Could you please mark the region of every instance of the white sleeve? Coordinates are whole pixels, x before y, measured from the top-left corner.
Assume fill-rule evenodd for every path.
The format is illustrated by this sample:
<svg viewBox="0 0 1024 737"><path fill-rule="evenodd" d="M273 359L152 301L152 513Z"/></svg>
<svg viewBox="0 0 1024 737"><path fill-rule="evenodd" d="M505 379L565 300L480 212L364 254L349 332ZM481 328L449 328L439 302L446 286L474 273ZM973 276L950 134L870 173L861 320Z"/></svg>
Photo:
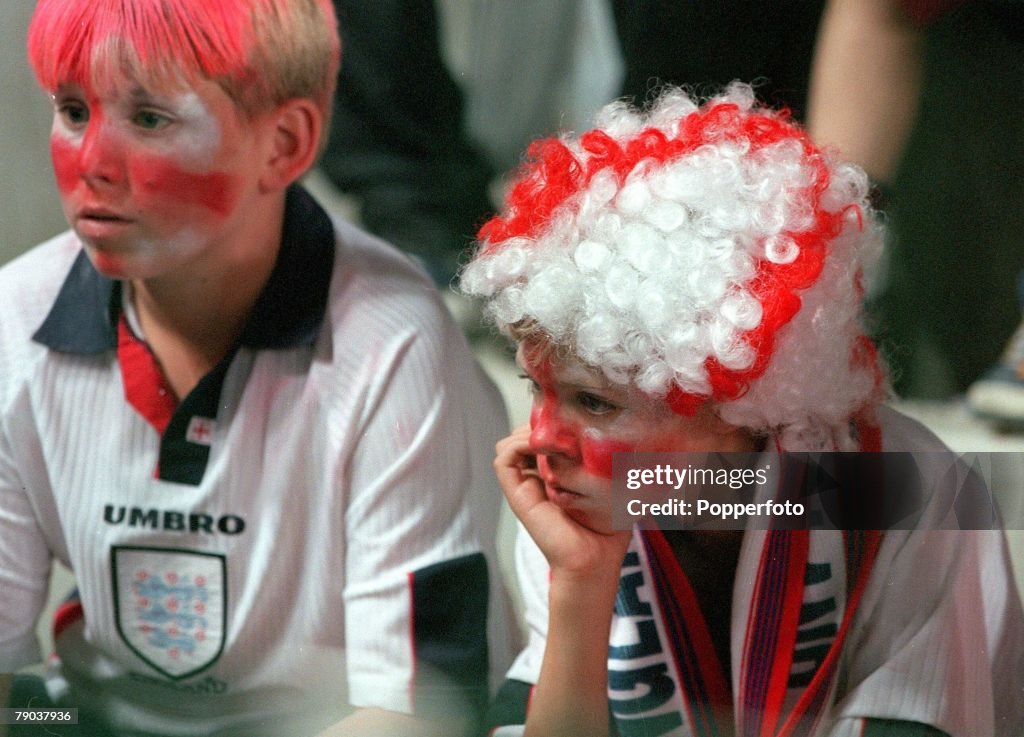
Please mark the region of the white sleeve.
<svg viewBox="0 0 1024 737"><path fill-rule="evenodd" d="M992 673L995 728L993 733L999 737L1024 735L1024 613L1021 595L1014 578L1012 559L1005 535L998 531L984 531L980 533L985 549L982 564L982 585L988 644Z"/></svg>
<svg viewBox="0 0 1024 737"><path fill-rule="evenodd" d="M844 682L831 729L823 732L832 737L859 734L862 719L910 721L929 725L953 737L972 737L983 734L999 737L1019 737L1024 731L1024 615L1011 567L1006 537L1001 530L958 529L958 514L972 510L959 502L987 496L983 480L923 428L891 410L885 410L887 450L916 453L923 486L932 499L916 529L886 532L843 653Z"/></svg>
<svg viewBox="0 0 1024 737"><path fill-rule="evenodd" d="M374 385L369 393L349 463L349 498L344 525L347 537L344 598L349 700L354 706L372 706L409 713L428 713L434 709L450 709L461 700L486 700L488 680L488 622L494 639L510 625L497 616L493 593L501 577L493 557L500 493L491 466L494 445L508 430L501 398L474 361L455 326L439 317L436 324L414 325L400 336L386 338L388 345L376 358Z"/></svg>
<svg viewBox="0 0 1024 737"><path fill-rule="evenodd" d="M35 625L45 604L48 587L51 557L28 496L28 490L18 474L5 420L0 419L0 673L13 671L25 665L38 662L40 655L39 645L35 634Z"/></svg>
<svg viewBox="0 0 1024 737"><path fill-rule="evenodd" d="M522 525L517 522L517 535L515 543L515 562L519 585L521 590L528 643L515 660L508 674L509 679L535 684L538 679L546 645L549 619L549 590L550 568L543 554Z"/></svg>
<svg viewBox="0 0 1024 737"><path fill-rule="evenodd" d="M502 686L492 701L487 718L487 725L493 728L488 732L488 737L521 737L525 728L526 715L534 687L538 679L546 645L548 621L549 566L544 556L521 524L517 524L517 533L515 543L515 565L520 588L527 631L527 643L514 662Z"/></svg>
<svg viewBox="0 0 1024 737"><path fill-rule="evenodd" d="M1005 539L1001 531L975 530L920 530L887 532L846 649L848 679L844 699L836 706L839 719L828 733L832 737L848 734L863 719L882 719L916 722L932 726L953 737L987 734L1008 737L1022 734L1022 674L1024 670L1024 618L1008 564Z"/></svg>

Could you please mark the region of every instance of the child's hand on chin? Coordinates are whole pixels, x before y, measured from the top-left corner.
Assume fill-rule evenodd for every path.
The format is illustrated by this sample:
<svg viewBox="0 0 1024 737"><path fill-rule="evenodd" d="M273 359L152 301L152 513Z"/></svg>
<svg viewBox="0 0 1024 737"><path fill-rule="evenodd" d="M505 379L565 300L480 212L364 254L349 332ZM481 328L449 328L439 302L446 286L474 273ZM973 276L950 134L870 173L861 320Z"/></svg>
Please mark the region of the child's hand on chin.
<svg viewBox="0 0 1024 737"><path fill-rule="evenodd" d="M604 573L618 578L620 568L631 537L630 531L596 530L588 527L583 520L576 519L548 498L544 484L537 470L537 456L530 446L530 426L523 425L497 443L494 464L497 476L510 507L545 556L552 570L552 575L573 578L587 578Z"/></svg>

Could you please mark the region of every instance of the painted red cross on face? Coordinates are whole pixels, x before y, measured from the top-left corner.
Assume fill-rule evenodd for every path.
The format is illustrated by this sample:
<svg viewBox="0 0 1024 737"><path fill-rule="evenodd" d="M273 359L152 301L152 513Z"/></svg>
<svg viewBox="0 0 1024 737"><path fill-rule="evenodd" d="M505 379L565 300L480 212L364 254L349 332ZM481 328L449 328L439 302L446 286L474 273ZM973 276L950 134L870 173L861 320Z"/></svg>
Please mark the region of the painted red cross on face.
<svg viewBox="0 0 1024 737"><path fill-rule="evenodd" d="M271 134L269 123L247 119L218 84L207 79L190 86L160 86L120 72L98 85L65 80L54 91L55 113L51 136L51 154L64 212L98 270L115 279L156 278L219 255L229 246L239 248L239 228L250 221L248 207L254 205L260 168L260 146Z"/></svg>

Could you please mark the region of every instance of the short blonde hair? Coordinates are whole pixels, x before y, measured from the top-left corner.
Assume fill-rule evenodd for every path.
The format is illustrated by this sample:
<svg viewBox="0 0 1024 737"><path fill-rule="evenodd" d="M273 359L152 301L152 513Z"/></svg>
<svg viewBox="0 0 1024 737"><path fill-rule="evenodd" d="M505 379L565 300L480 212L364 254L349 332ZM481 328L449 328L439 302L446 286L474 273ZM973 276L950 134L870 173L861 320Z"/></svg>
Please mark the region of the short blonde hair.
<svg viewBox="0 0 1024 737"><path fill-rule="evenodd" d="M167 87L208 78L221 86L243 114L251 118L294 98L313 99L329 122L340 59L340 37L331 0L65 0L39 0L28 33L28 58L43 89L54 92L61 83L74 82L88 88L111 73L126 71L140 80Z"/></svg>

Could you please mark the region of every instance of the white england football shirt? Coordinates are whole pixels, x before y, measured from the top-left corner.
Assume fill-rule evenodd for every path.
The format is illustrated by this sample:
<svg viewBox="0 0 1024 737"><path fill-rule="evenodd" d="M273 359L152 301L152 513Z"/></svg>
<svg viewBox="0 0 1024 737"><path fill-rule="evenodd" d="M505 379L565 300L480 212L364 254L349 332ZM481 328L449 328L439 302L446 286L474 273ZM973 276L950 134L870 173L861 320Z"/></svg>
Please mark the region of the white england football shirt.
<svg viewBox="0 0 1024 737"><path fill-rule="evenodd" d="M403 255L349 225L332 223L306 193L290 190L281 256L235 351L180 402L171 401L144 343L121 308L118 286L95 273L72 233L47 242L0 271L0 518L0 670L10 670L38 659L33 629L44 600L50 561L56 557L75 571L83 618L64 617L58 643L67 680L82 702L101 707L114 722L175 734L272 732L294 717L322 726L356 705L423 713L483 697L488 667L501 668L508 628L502 615L493 547L500 494L491 469L494 442L506 432L505 410L428 281Z"/></svg>

